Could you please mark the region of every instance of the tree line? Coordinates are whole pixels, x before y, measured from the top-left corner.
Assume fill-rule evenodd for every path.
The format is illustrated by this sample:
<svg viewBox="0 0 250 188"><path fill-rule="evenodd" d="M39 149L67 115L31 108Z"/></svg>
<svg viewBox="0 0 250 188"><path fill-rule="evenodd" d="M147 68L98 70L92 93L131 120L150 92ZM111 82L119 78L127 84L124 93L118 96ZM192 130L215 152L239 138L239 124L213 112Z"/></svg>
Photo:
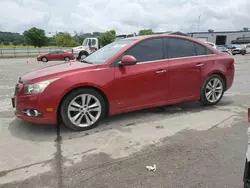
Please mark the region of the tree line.
<svg viewBox="0 0 250 188"><path fill-rule="evenodd" d="M8 32L4 32L0 31L0 44L6 45L10 45L11 44L15 46L16 45L30 45L36 47L50 46L71 47L77 46L81 45L83 40L88 37L96 37L100 38L100 42L102 46L104 46L112 42L113 42L116 37L116 31L114 30L107 31L103 33L99 32L87 33L80 32L80 33L75 32L73 36L70 33L66 32L60 32L56 33L53 37L47 37L45 31L45 30L34 27L30 28L32 29L26 30L23 34ZM139 31L138 35L147 35L154 34L154 32L150 29L144 29Z"/></svg>

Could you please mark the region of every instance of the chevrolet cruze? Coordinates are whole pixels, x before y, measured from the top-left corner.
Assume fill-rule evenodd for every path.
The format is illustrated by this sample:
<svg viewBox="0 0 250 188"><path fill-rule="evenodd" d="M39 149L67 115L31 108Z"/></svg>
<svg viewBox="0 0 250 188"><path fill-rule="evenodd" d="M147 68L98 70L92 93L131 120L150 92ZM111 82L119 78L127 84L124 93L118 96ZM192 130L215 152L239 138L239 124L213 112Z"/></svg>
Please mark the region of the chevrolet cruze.
<svg viewBox="0 0 250 188"><path fill-rule="evenodd" d="M126 112L189 101L194 101L198 100L205 105L216 105L221 99L225 91L229 89L232 85L234 77L234 59L228 54L219 52L216 49L205 43L190 37L170 35L151 35L149 36L141 36L123 39L114 42L102 48L80 61L71 62L48 67L28 73L20 77L15 89L15 94L12 100L13 107L16 108L15 113L17 117L26 121L42 124L56 124L61 122L73 130L85 130L95 127L102 118L108 115L113 115Z"/></svg>

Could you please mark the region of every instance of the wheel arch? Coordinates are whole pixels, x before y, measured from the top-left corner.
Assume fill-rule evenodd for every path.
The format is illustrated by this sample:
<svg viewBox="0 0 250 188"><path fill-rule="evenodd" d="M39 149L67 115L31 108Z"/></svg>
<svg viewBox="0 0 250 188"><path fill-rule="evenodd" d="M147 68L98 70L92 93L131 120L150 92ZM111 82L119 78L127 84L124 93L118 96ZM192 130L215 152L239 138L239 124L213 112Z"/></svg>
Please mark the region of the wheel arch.
<svg viewBox="0 0 250 188"><path fill-rule="evenodd" d="M60 100L60 101L57 108L57 122L60 122L61 120L60 114L61 106L63 102L64 99L72 92L81 88L85 88L92 89L98 92L99 93L100 93L104 100L106 105L106 114L104 115L108 116L109 112L109 101L107 95L99 88L95 86L89 85L84 85L82 86L77 86L68 90L66 93L64 93Z"/></svg>
<svg viewBox="0 0 250 188"><path fill-rule="evenodd" d="M89 53L85 50L81 50L79 53L79 57L81 54L86 54L88 57Z"/></svg>
<svg viewBox="0 0 250 188"><path fill-rule="evenodd" d="M225 88L225 92L227 89L227 81L226 77L223 72L219 71L213 71L215 72L211 72L208 76L208 77L212 75L216 75L220 76L223 80L225 85L224 84Z"/></svg>

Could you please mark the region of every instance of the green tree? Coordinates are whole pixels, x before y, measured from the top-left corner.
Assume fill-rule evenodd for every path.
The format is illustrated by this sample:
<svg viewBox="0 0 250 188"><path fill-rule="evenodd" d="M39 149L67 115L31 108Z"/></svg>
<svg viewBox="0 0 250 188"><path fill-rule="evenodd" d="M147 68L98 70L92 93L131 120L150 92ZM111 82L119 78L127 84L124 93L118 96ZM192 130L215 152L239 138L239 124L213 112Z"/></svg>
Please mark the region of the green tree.
<svg viewBox="0 0 250 188"><path fill-rule="evenodd" d="M22 44L19 42L21 41L16 40L15 42L14 40L12 44L14 45L14 46Z"/></svg>
<svg viewBox="0 0 250 188"><path fill-rule="evenodd" d="M139 31L139 35L150 35L155 33L151 30L153 29L144 29Z"/></svg>
<svg viewBox="0 0 250 188"><path fill-rule="evenodd" d="M72 45L75 46L80 44L74 40L73 39L71 35L69 33L65 32L66 33L61 32L57 34L56 37L56 44L57 46L68 47L72 47Z"/></svg>
<svg viewBox="0 0 250 188"><path fill-rule="evenodd" d="M102 46L104 46L114 41L116 37L116 32L115 30L111 30L109 31L108 31L102 34L100 38L101 47Z"/></svg>
<svg viewBox="0 0 250 188"><path fill-rule="evenodd" d="M25 31L23 34L25 38L26 43L30 45L33 45L35 47L39 47L46 46L48 41L48 39L45 35L45 31L41 29L39 29L35 27L34 27L30 29Z"/></svg>

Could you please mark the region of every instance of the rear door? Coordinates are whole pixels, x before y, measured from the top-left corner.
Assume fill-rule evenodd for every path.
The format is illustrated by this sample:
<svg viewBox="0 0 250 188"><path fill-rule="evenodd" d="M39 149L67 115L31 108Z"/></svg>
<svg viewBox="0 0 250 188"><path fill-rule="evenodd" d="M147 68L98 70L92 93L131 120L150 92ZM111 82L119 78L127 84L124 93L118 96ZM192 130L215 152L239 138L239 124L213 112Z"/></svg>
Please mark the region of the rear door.
<svg viewBox="0 0 250 188"><path fill-rule="evenodd" d="M115 70L115 79L112 85L114 92L115 104L116 102L116 108L122 109L120 108L141 107L146 105L150 105L166 101L166 96L168 89L168 83L166 79L167 65L164 59L163 40L162 38L156 38L152 39L148 39L138 44L127 51L124 55L132 55L137 59L138 63L132 66L116 67Z"/></svg>
<svg viewBox="0 0 250 188"><path fill-rule="evenodd" d="M59 51L52 51L49 55L49 60L57 60Z"/></svg>
<svg viewBox="0 0 250 188"><path fill-rule="evenodd" d="M199 96L201 84L201 76L202 78L201 70L204 64L199 56L202 56L206 54L206 48L198 48L201 45L186 39L178 38L170 37L172 38L165 38L164 43L166 47L166 52L168 55L169 60L168 61L168 66L169 87L168 100L177 102L186 100L190 98L194 98ZM198 49L196 53L196 48Z"/></svg>
<svg viewBox="0 0 250 188"><path fill-rule="evenodd" d="M68 55L63 51L59 51L57 55L57 60L64 60L64 58Z"/></svg>

